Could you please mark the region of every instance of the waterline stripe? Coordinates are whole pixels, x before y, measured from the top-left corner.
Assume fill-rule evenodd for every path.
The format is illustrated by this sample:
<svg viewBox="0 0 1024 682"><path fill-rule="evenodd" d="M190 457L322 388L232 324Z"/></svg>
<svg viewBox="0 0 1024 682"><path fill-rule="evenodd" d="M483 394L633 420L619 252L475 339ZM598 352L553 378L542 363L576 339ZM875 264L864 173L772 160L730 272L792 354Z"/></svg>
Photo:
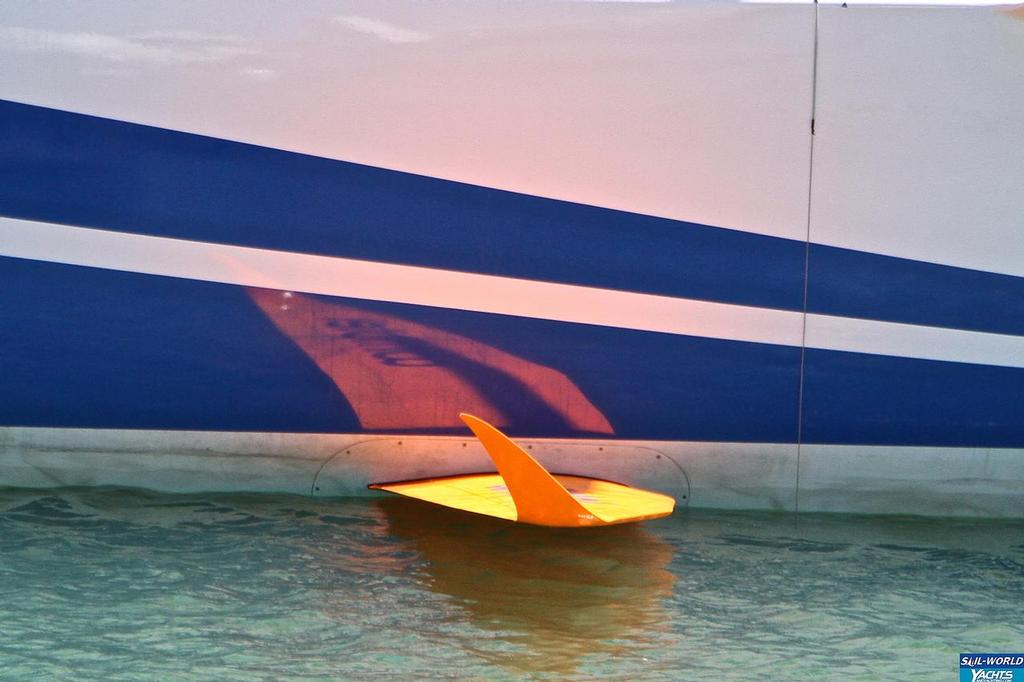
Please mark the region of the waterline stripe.
<svg viewBox="0 0 1024 682"><path fill-rule="evenodd" d="M74 265L315 294L463 310L655 332L801 347L803 318L800 312L761 308L513 278L158 237L0 217L0 255ZM807 347L935 360L1024 368L1024 337L811 314L807 316Z"/></svg>

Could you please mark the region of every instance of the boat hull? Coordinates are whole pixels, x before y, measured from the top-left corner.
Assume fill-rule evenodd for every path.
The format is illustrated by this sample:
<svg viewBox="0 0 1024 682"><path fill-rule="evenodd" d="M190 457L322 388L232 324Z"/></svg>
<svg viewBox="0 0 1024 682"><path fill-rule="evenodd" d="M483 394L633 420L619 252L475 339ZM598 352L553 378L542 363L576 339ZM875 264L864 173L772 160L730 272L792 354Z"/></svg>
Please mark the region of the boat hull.
<svg viewBox="0 0 1024 682"><path fill-rule="evenodd" d="M1020 516L1024 469L1024 244L1020 240L1019 65L1020 14L997 9L586 3L499 9L496 3L424 18L413 2L392 4L417 30L335 18L333 31L375 26L338 44L307 35L304 50L329 59L289 62L266 36L216 36L139 31L102 44L135 46L125 55L93 54L60 31L2 29L17 66L0 91L0 485L138 485L167 490L262 490L308 494L362 494L368 482L464 473L482 465L457 416L469 410L535 447L561 473L597 476L672 493L682 505L761 509ZM105 87L52 86L78 68ZM120 17L97 11L95 32L123 30ZM183 108L174 78L200 89ZM270 108L274 125L254 114L258 102ZM362 65L339 82L338 63ZM275 68L239 64L258 55ZM150 99L130 97L143 82Z"/></svg>

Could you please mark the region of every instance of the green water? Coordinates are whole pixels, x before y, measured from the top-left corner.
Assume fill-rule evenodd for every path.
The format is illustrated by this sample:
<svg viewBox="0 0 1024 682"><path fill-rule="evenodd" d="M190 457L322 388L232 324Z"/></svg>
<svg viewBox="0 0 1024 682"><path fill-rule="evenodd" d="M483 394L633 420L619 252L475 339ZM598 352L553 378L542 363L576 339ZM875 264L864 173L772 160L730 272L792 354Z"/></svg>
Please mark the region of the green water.
<svg viewBox="0 0 1024 682"><path fill-rule="evenodd" d="M282 496L179 496L96 490L0 491L0 679L408 679L413 677L674 680L901 679L954 680L958 652L1024 650L1024 524L983 521L686 511L645 525L564 532L510 525L397 499L324 501Z"/></svg>

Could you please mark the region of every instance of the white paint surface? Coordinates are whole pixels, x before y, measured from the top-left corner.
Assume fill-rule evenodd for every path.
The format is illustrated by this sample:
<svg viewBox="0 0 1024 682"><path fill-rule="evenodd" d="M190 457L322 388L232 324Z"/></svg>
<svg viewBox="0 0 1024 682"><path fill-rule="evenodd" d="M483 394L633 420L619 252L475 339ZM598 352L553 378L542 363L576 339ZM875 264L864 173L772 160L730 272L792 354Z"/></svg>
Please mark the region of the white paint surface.
<svg viewBox="0 0 1024 682"><path fill-rule="evenodd" d="M9 99L549 197L794 238L805 235L814 12L811 6L772 7L712 2L660 3L501 2L496 0L339 0L320 3L262 3L258 11L242 0L139 3L99 0L76 6L50 0L4 0L0 8L0 98Z"/></svg>
<svg viewBox="0 0 1024 682"><path fill-rule="evenodd" d="M125 271L333 296L411 304L656 332L800 347L803 339L803 313L613 290L357 260L156 237L5 218L0 218L0 255ZM806 347L917 358L1024 368L1024 337L811 314L807 316Z"/></svg>
<svg viewBox="0 0 1024 682"><path fill-rule="evenodd" d="M860 250L1020 276L1024 273L1024 77L1024 14L1003 8L917 8L821 6L819 50L811 241Z"/></svg>
<svg viewBox="0 0 1024 682"><path fill-rule="evenodd" d="M290 291L474 311L659 332L792 345L800 344L802 322L800 313L470 273L165 238L0 218L0 255L126 271Z"/></svg>
<svg viewBox="0 0 1024 682"><path fill-rule="evenodd" d="M814 18L813 3L650 3L345 1L262 6L257 13L243 0L144 4L102 0L76 7L52 0L6 0L0 10L0 97L539 195L796 239L806 237ZM1024 22L1021 8L974 6L969 0L952 7L893 7L861 2L821 4L811 239L818 243L1024 276L1024 216L1019 191L1024 182L1024 81Z"/></svg>
<svg viewBox="0 0 1024 682"><path fill-rule="evenodd" d="M1024 469L1021 465L1024 450L997 448L963 448L827 445L803 444L800 456L799 507L801 511L847 512L882 514L916 514L942 516L997 516L1024 519Z"/></svg>

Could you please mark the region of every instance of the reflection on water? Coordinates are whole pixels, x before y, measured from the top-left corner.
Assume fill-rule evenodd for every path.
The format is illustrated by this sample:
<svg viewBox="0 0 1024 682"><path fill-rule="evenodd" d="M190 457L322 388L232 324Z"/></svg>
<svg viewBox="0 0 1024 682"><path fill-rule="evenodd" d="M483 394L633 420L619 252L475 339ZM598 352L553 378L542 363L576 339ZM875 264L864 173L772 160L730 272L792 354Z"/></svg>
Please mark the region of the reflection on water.
<svg viewBox="0 0 1024 682"><path fill-rule="evenodd" d="M170 496L142 492L92 490L0 491L0 662L3 679L362 679L435 677L585 679L883 679L895 669L906 679L954 679L959 651L1013 651L1024 639L1019 610L1024 600L1024 523L986 521L685 511L644 525L562 531L522 527L403 500L324 500L283 496Z"/></svg>
<svg viewBox="0 0 1024 682"><path fill-rule="evenodd" d="M636 657L659 645L668 623L663 600L671 596L674 578L667 568L672 556L671 548L636 524L595 529L556 529L521 525L401 499L378 500L392 535L407 539L424 560L421 583L434 592L452 596L464 609L453 620L469 617L475 625L512 645L513 656L494 657L494 661L511 669L567 673L574 671L586 654L618 659Z"/></svg>

